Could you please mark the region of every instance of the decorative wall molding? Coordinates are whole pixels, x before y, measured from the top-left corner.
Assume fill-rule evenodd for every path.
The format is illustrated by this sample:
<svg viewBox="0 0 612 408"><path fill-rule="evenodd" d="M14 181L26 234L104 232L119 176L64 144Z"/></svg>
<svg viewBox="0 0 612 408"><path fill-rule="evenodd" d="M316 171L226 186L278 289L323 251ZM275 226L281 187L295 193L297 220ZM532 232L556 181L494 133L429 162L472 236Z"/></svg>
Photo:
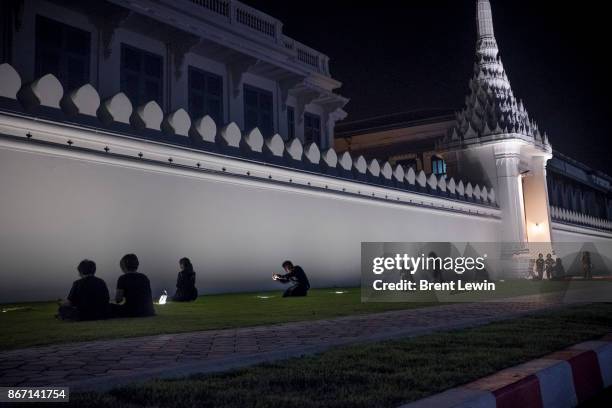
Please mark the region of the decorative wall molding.
<svg viewBox="0 0 612 408"><path fill-rule="evenodd" d="M594 217L574 211L556 207L550 207L550 211L551 219L558 222L592 228L600 230L612 231L612 221Z"/></svg>
<svg viewBox="0 0 612 408"><path fill-rule="evenodd" d="M115 155L167 165L185 166L200 170L212 170L235 175L257 177L268 180L293 183L303 178L307 186L316 186L345 193L367 194L371 197L430 206L441 209L495 217L499 216L493 190L479 186L477 191L489 191L489 197L472 193L472 189L446 189L447 183L456 184L455 179L443 180L432 174L428 176L422 170L417 176L411 168L407 170L400 166L392 167L375 159L366 160L363 156L352 158L349 152L344 152L339 158L332 148L321 153L315 143L304 147L299 139L294 138L285 143L278 134L265 140L257 128L244 135L234 122L221 127L208 116L193 121L182 108L166 115L155 101L150 101L134 110L128 98L121 92L101 103L96 91L89 83L66 97L54 75L48 74L34 82L37 95L35 105L19 111L0 113L0 129L6 135L15 137L29 145L37 143L73 151L103 152L109 158ZM0 109L4 101L14 107L24 101L17 97L0 99ZM60 106L59 101L63 98L71 103ZM289 173L277 174L280 168ZM32 89L32 84L20 88Z"/></svg>

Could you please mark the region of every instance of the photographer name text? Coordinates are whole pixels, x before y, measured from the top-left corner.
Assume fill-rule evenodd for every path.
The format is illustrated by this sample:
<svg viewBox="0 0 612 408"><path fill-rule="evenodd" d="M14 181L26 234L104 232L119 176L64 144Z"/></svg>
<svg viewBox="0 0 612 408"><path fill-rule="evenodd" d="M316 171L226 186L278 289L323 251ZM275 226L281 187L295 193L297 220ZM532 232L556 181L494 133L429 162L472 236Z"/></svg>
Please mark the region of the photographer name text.
<svg viewBox="0 0 612 408"><path fill-rule="evenodd" d="M430 282L427 280L422 279L417 282L407 280L403 280L396 282L385 282L382 280L375 280L373 283L373 289L376 291L495 291L496 287L495 283L486 281L482 282L464 282L460 280L447 282Z"/></svg>

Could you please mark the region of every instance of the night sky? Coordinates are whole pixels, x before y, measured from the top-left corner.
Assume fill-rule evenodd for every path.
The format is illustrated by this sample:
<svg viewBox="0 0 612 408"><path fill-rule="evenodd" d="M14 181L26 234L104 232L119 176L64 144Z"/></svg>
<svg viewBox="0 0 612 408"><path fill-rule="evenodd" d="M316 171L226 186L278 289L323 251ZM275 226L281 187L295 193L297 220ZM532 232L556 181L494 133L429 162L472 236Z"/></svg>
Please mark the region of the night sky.
<svg viewBox="0 0 612 408"><path fill-rule="evenodd" d="M475 0L440 0L381 2L379 7L371 8L354 1L311 0L307 2L280 0L242 0L246 3L284 21L284 33L328 55L331 59L331 73L344 84L338 92L352 100L346 107L350 120L412 110L446 108L457 110L461 108L473 66L476 34L475 19ZM524 101L529 113L548 134L554 149L612 175L612 137L608 123L612 113L609 57L610 41L607 13L599 3L520 0L491 0L496 34L501 56L516 96Z"/></svg>

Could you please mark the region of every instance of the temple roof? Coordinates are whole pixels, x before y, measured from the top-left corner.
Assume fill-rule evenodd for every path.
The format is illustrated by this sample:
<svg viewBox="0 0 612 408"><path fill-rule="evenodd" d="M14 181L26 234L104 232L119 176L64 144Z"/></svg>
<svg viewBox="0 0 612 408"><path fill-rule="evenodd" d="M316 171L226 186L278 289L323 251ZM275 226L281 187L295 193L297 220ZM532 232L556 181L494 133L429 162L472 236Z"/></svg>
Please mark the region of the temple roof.
<svg viewBox="0 0 612 408"><path fill-rule="evenodd" d="M453 121L455 117L454 109L423 109L400 112L362 119L358 120L337 122L335 129L335 138L343 138L363 134L375 132L379 132L396 129L400 129L427 124Z"/></svg>
<svg viewBox="0 0 612 408"><path fill-rule="evenodd" d="M548 145L548 139L546 134L541 132L534 120L530 117L522 102L515 97L501 59L499 55L499 49L495 38L490 0L477 0L477 26L478 36L473 76L469 83L469 94L465 100L465 106L462 111L456 113L457 124L450 132L445 142L449 144L490 137L503 138L511 134L516 134L533 139L537 143Z"/></svg>

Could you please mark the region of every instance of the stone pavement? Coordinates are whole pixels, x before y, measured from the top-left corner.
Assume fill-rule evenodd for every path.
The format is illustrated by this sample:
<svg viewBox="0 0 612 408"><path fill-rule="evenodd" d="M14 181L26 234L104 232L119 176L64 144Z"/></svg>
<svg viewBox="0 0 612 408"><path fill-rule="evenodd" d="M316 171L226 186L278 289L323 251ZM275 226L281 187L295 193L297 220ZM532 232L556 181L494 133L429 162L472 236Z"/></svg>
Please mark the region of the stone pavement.
<svg viewBox="0 0 612 408"><path fill-rule="evenodd" d="M217 372L259 363L317 353L335 346L402 338L439 331L475 326L560 306L557 302L540 300L529 302L455 304L330 319L245 328L205 331L55 345L0 352L0 386L67 385L73 390L105 390L132 382L156 378L174 378L196 373Z"/></svg>

